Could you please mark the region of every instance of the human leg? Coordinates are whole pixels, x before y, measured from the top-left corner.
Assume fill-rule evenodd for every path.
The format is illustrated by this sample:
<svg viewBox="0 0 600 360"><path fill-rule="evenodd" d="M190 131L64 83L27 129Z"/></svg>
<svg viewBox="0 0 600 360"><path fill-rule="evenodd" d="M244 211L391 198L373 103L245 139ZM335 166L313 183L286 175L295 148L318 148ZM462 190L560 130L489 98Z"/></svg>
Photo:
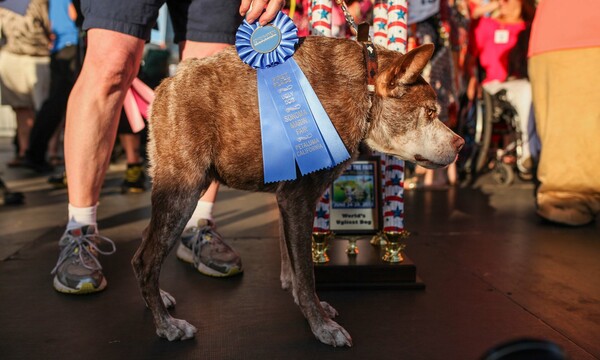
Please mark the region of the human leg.
<svg viewBox="0 0 600 360"><path fill-rule="evenodd" d="M145 191L145 177L142 158L140 151L141 139L140 134L128 133L122 133L118 135L125 152L127 167L121 189L122 193L140 193Z"/></svg>
<svg viewBox="0 0 600 360"><path fill-rule="evenodd" d="M21 166L27 149L29 145L29 135L33 126L35 115L33 109L29 108L15 108L14 110L16 115L17 129L17 135L18 151L15 159L7 164L10 166Z"/></svg>
<svg viewBox="0 0 600 360"><path fill-rule="evenodd" d="M4 50L0 52L0 91L2 95L2 105L8 105L16 112L17 132L15 139L17 151L15 159L8 166L22 166L22 160L29 144L29 134L35 118L35 112L48 95L49 87L49 57L43 56L32 56L17 54Z"/></svg>
<svg viewBox="0 0 600 360"><path fill-rule="evenodd" d="M237 252L224 242L219 234L215 231L212 210L218 193L219 183L215 181L211 183L198 202L182 236L182 241L176 253L181 260L194 264L197 269L205 275L221 277L234 275L242 271L241 260ZM233 43L236 28L241 19L238 13L238 4L234 2L227 2L211 3L201 0L193 2L189 9L174 8L170 7L172 15L185 11L188 16L187 24L175 21L175 37L179 42L181 59L196 58L203 58L216 54ZM176 14L173 18L182 19Z"/></svg>
<svg viewBox="0 0 600 360"><path fill-rule="evenodd" d="M53 271L56 275L54 281L55 289L61 292L78 294L101 291L107 284L96 256L114 252L114 244L109 240L98 235L96 220L96 205L109 161L116 134L117 124L126 90L130 85L135 75L134 69L138 69L143 49L144 40L128 35L102 29L91 29L88 33L88 49L81 73L70 95L67 107L65 135L65 154L66 168L69 187L69 222L65 233L59 243L61 251L57 265ZM112 246L112 250L102 252L97 244L103 241Z"/></svg>
<svg viewBox="0 0 600 360"><path fill-rule="evenodd" d="M144 43L142 39L108 30L98 29L91 29L88 34L88 49L81 73L74 87L68 102L65 135L65 157L69 187L69 202L73 205L79 207L93 206L98 202L100 190L108 165L116 133L117 124L126 91L136 74L134 70L139 68Z"/></svg>
<svg viewBox="0 0 600 360"><path fill-rule="evenodd" d="M51 139L55 139L58 133L57 130L62 122L65 113L69 95L75 80L75 63L77 60L77 51L76 46L69 46L52 55L50 66L51 71L50 90L49 96L36 115L36 120L31 131L29 139L29 147L26 154L27 164L35 170L42 171L51 168L46 161L46 155L50 145Z"/></svg>
<svg viewBox="0 0 600 360"><path fill-rule="evenodd" d="M600 214L600 169L597 165L600 161L600 144L596 136L600 133L600 93L596 88L600 78L600 72L596 66L600 61L600 47L551 52L534 56L529 61L529 70L532 87L537 131L541 142L541 150L537 176L540 182L537 192L537 211L540 216L554 222L570 225L583 225L592 221Z"/></svg>

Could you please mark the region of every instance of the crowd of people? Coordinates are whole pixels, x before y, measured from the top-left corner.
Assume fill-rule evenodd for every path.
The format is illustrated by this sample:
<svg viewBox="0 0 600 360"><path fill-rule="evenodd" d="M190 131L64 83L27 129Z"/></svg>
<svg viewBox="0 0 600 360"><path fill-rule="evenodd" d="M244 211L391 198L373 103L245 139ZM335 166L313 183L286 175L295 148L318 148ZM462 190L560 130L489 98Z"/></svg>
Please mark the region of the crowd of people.
<svg viewBox="0 0 600 360"><path fill-rule="evenodd" d="M78 294L104 290L106 283L98 257L98 242L114 243L98 234L96 214L100 192L117 136L126 155L127 169L122 188L124 193L145 191L143 137L132 132L123 111L124 95L139 72L146 42L164 1L152 1L145 5L140 1L95 0L103 6L91 6L92 0L31 0L25 9L6 9L0 4L0 19L3 43L0 53L0 79L2 104L11 106L16 114L15 158L6 165L46 173L63 164L59 149L63 137L65 171L51 177L49 182L69 188L68 223L59 244L59 258L53 271L55 288L61 292ZM408 0L408 49L426 43L436 44L436 51L423 75L437 92L441 110L438 117L451 128L459 130L461 107L475 100L484 91L494 95L504 89L516 113L524 151L514 161L522 173L536 174L540 184L537 190L538 213L548 220L573 225L589 224L600 211L600 174L594 164L600 163L598 144L589 134L600 134L600 103L594 80L599 80L600 41L597 23L588 15L600 11L599 5L592 0L577 0L564 7L556 0L495 0L441 0L424 2ZM169 8L181 60L212 55L233 43L241 18L266 24L285 5L283 0L242 0L238 2L191 0L189 4ZM196 209L184 232L178 253L189 253L185 259L207 276L229 276L242 272L241 257L215 233L212 212L219 186L215 182L198 202ZM442 171L414 168L414 177L405 181L408 187L454 185L457 181L456 165ZM347 5L357 22L371 21L372 0L348 0ZM301 36L308 34L307 1L298 2L294 18ZM351 36L338 10L333 23L335 36ZM571 23L555 26L565 20L558 15L560 11L572 13ZM573 21L589 24L586 29ZM586 165L576 160L587 159Z"/></svg>

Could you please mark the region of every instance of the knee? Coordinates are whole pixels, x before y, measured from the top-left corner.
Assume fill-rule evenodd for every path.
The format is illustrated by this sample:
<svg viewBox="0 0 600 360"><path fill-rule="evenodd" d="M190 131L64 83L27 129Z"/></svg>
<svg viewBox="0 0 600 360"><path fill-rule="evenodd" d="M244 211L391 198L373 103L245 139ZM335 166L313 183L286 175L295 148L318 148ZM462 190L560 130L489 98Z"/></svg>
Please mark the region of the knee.
<svg viewBox="0 0 600 360"><path fill-rule="evenodd" d="M93 89L109 94L125 91L130 86L138 71L138 62L130 56L128 57L108 56L107 58L101 59L91 59L85 64L81 76L88 80L86 83Z"/></svg>

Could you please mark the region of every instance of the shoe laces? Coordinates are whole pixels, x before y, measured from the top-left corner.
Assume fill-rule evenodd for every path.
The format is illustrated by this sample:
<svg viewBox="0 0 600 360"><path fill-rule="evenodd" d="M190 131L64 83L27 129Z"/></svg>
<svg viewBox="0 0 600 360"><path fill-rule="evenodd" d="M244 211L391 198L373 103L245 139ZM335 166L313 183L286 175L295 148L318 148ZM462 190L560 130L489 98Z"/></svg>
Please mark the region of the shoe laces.
<svg viewBox="0 0 600 360"><path fill-rule="evenodd" d="M192 227L191 231L195 234L191 240L191 249L194 256L194 263L197 267L200 262L200 253L202 245L215 239L222 241L221 236L218 232L214 231L213 226L209 223L203 226L199 227Z"/></svg>
<svg viewBox="0 0 600 360"><path fill-rule="evenodd" d="M68 235L70 239L69 243L62 249L57 262L50 274L55 274L59 266L64 262L74 253L78 254L80 263L86 268L92 270L101 270L102 267L95 254L110 255L116 253L116 247L114 242L108 238L95 233L92 234L83 234L79 236ZM96 242L101 241L108 243L111 247L111 249L106 251L100 249L96 243ZM90 262L85 259L92 260L91 266L87 264Z"/></svg>

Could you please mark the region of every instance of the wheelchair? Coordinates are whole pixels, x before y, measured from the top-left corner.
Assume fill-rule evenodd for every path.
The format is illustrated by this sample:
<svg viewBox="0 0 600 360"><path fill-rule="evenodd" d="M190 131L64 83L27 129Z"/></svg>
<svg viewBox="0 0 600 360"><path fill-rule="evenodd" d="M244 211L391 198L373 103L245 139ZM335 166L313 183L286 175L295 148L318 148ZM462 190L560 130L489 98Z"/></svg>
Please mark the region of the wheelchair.
<svg viewBox="0 0 600 360"><path fill-rule="evenodd" d="M465 145L461 151L457 165L459 176L462 184L472 184L480 175L490 172L496 183L505 186L510 186L518 175L524 181L531 180L532 176L522 164L523 141L516 111L512 105L507 99L507 93L504 88L493 95L483 89L479 98L469 102L465 95L461 100L461 106L459 116L458 132L465 140Z"/></svg>

